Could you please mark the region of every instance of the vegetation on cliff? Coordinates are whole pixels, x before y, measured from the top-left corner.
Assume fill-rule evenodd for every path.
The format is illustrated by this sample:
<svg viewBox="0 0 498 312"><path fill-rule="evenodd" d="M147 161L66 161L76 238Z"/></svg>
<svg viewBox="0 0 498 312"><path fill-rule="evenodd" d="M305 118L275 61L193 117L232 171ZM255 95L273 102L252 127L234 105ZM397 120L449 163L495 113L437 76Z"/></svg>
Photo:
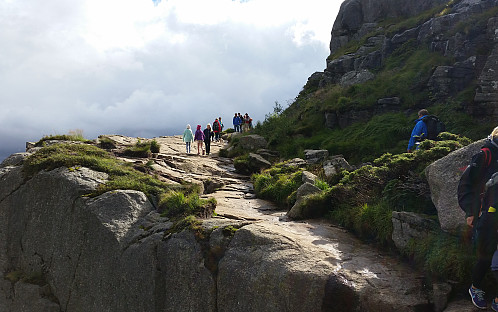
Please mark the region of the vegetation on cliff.
<svg viewBox="0 0 498 312"><path fill-rule="evenodd" d="M165 216L174 219L183 218L193 215L204 218L212 216L217 201L199 198L199 188L191 184L175 185L163 183L153 173L149 174L150 169L146 168L148 164L142 165L134 164L117 159L113 154L97 146L87 143L90 141L78 139L74 140L70 134L63 136L51 136L41 140L39 145L44 145L47 140L60 141L44 147L27 158L23 165L23 171L26 179L43 170L51 170L61 167L66 167L70 170L76 170L82 166L97 171L107 173L109 177L107 181L97 187L97 189L87 196L97 196L109 191L121 189L141 191L151 198L158 198L158 200L153 199L152 202L159 201L158 208ZM139 143L131 148L135 151L130 155L145 155L150 155L150 148L158 145L152 141L152 143ZM130 153L125 152L128 156Z"/></svg>

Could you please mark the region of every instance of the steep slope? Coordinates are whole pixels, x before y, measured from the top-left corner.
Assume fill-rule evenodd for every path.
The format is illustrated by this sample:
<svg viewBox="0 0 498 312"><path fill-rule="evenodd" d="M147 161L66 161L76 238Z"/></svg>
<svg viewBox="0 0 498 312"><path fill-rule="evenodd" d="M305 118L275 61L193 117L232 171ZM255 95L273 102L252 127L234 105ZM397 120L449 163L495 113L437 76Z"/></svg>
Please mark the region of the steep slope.
<svg viewBox="0 0 498 312"><path fill-rule="evenodd" d="M497 0L407 1L373 0L346 0L342 5L333 27L330 47L331 51L325 70L312 75L294 102L281 114L287 122L270 117L260 128L260 134L265 136L272 145L288 156L298 155L304 148L323 148L334 154L342 154L352 162L367 161L385 152L404 152L417 110L424 108L444 119L448 131L475 139L479 139L489 132L498 121L497 65L498 35L498 4ZM282 136L283 132L291 135L290 140Z"/></svg>

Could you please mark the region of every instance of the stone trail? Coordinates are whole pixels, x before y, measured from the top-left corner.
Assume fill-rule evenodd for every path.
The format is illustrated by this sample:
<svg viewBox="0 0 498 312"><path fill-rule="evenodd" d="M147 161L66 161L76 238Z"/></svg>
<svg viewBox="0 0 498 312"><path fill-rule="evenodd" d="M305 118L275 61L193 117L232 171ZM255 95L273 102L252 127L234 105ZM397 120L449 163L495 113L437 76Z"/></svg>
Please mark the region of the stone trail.
<svg viewBox="0 0 498 312"><path fill-rule="evenodd" d="M216 215L202 221L203 234L186 231L171 234L172 222L160 216L143 192L125 190L109 192L95 198L81 196L105 181L108 175L85 168L60 168L47 172L43 171L27 181L23 180L21 163L25 154L5 160L0 169L0 267L4 273L4 279L0 279L0 311L22 312L48 311L161 311L252 312L397 311L445 311L450 312L469 311L473 309L468 296L447 305L450 289L446 283L425 284L423 276L401 261L362 242L346 231L323 220L291 221L286 216L286 212L269 202L255 197L253 187L248 177L236 173L231 160L216 156L223 143L212 143L212 156L186 154L184 144L179 136L155 138L161 146L160 152L149 159L119 157L126 161L153 167L155 176L168 183L192 182L200 187L204 197L213 197L217 200ZM41 272L43 279L36 284L7 278L7 272ZM109 135L116 143L116 154L137 142L138 138Z"/></svg>
<svg viewBox="0 0 498 312"><path fill-rule="evenodd" d="M185 155L180 137L164 137L157 139L161 146L161 157L172 157L174 163L181 159L179 166L194 178L219 180L223 185L213 193L204 195L206 197L213 197L217 200L216 219L226 219L248 221L259 228L273 233L292 243L293 248L297 248L300 255L313 262L306 265L311 271L315 267L324 266L331 271L326 274L335 274L343 277L364 303L359 305L369 310L377 310L374 306L383 307L389 311L442 311L445 305L449 290L439 284L425 285L423 277L407 265L375 248L363 243L346 231L323 220L290 221L285 217L286 211L279 209L269 202L255 197L252 185L245 176L235 174L233 167L226 159L215 156L223 144L216 143L212 144L212 156ZM466 298L456 302L451 303L445 311L469 311L474 307ZM296 256L295 260L298 264L303 260ZM322 308L327 307L324 301ZM330 293L331 298L337 296ZM432 291L426 291L432 287Z"/></svg>

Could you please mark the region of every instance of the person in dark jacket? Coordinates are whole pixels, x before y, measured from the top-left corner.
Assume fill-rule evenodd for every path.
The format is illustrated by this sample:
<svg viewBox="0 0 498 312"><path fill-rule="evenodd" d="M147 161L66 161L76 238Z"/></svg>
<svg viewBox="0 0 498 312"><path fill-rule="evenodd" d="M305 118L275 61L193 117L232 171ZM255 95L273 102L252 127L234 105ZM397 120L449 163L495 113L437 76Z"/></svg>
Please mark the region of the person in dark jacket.
<svg viewBox="0 0 498 312"><path fill-rule="evenodd" d="M210 153L210 146L211 140L214 135L213 131L211 129L211 125L208 123L206 127L207 128L203 130L204 136L204 141L205 145L206 155L209 155Z"/></svg>
<svg viewBox="0 0 498 312"><path fill-rule="evenodd" d="M239 132L240 121L238 116L236 112L233 118L233 122L234 130L235 132Z"/></svg>
<svg viewBox="0 0 498 312"><path fill-rule="evenodd" d="M416 123L412 131L410 139L408 144L407 151L408 153L413 152L415 146L417 141L418 142L426 138L427 134L427 126L423 119L430 114L428 112L426 109L421 109L418 113L418 115L419 119L415 120ZM418 150L418 146L417 144L417 148Z"/></svg>
<svg viewBox="0 0 498 312"><path fill-rule="evenodd" d="M492 269L494 277L498 282L498 254L496 254L498 239L497 235L498 225L498 216L497 212L498 206L498 175L493 176L498 170L498 127L496 127L488 138L488 140L478 153L473 156L471 162L462 175L458 187L458 198L459 204L466 214L466 221L469 226L473 228L473 239L476 247L477 259L472 272L472 284L469 289L469 293L472 301L475 306L481 309L487 309L487 304L481 284L487 271L493 263ZM498 295L492 303L492 309L498 312ZM496 179L497 185L492 184L494 177Z"/></svg>
<svg viewBox="0 0 498 312"><path fill-rule="evenodd" d="M215 122L214 120L213 124L214 140L212 141L219 141L220 137L221 129L221 125L218 119L219 118L215 118Z"/></svg>

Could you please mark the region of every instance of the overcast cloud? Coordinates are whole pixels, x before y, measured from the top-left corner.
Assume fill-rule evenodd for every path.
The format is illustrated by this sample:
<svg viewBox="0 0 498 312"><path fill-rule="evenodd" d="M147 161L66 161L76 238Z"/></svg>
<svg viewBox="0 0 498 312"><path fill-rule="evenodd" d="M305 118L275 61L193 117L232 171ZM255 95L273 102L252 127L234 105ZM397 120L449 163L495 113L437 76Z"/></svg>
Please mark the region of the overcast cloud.
<svg viewBox="0 0 498 312"><path fill-rule="evenodd" d="M0 40L3 44L0 50L0 103L2 110L0 117L0 160L15 152L24 151L26 141L36 141L45 135L65 134L72 130L81 129L86 138L93 139L102 134L119 134L144 137L181 134L187 123L192 125L212 123L215 117L221 116L226 127L232 127L233 112L249 113L255 121L264 119L264 115L272 110L275 100L285 107L297 95L313 72L323 70L329 51L330 32L342 0L309 0L303 1L265 0L161 0L82 0L78 1L56 0L0 0Z"/></svg>

